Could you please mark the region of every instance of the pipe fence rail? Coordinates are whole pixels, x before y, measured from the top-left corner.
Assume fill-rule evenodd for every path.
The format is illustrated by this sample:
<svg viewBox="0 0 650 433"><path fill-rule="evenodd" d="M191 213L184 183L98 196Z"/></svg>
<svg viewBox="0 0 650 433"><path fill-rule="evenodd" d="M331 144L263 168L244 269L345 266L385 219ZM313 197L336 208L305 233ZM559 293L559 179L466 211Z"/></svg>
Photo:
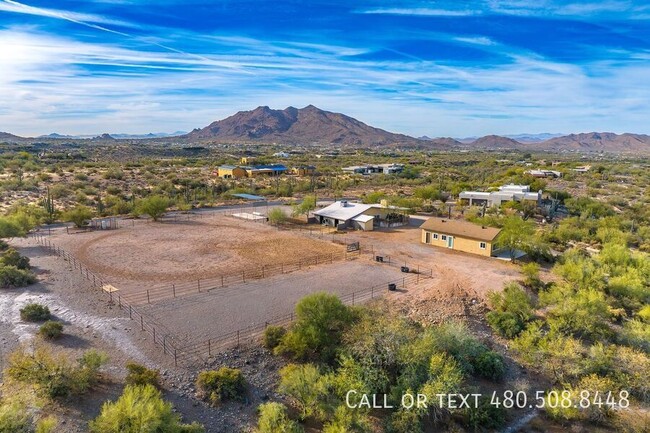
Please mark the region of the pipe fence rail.
<svg viewBox="0 0 650 433"><path fill-rule="evenodd" d="M130 319L139 324L141 330L153 336L153 343L161 348L164 353L172 358L176 367L181 362L192 367L205 362L206 358L225 350L257 342L268 326L287 326L295 320L294 312L283 316L278 316L263 323L256 324L231 332L188 344L182 345L177 337L165 327L155 322L136 309L132 300L136 295L124 296L117 291L113 291L111 286L100 276L92 272L71 254L50 241L47 234L42 232L35 232L30 235L40 245L49 252L62 258L91 283L93 288L101 290L109 299L110 304L115 305L128 314ZM381 256L385 258L381 263L391 266L409 267L401 270L405 274L400 278L347 294L338 296L346 305L357 305L380 297L392 290L402 289L419 284L422 279L431 279L432 269L416 266L409 266L387 256ZM221 286L221 278L209 280L198 280L195 287L193 282L186 287L172 286L172 297L187 292L193 293ZM291 269L297 270L307 266L334 261L334 254L327 259L311 257L290 265L278 264L281 273L291 272ZM376 253L373 247L343 253L340 260L355 258L370 254L370 258L376 261ZM152 290L161 290L165 288L150 289L144 294L149 302L152 297ZM270 275L270 268L259 269L257 275ZM254 275L243 274L240 281L255 278Z"/></svg>
<svg viewBox="0 0 650 433"><path fill-rule="evenodd" d="M199 360L205 362L206 358L225 350L244 346L256 343L262 336L267 326L287 326L295 320L295 315L292 311L289 315L278 316L263 323L256 324L251 326L186 345L177 349L177 357L185 361ZM421 269L420 273L412 273L406 274L401 278L390 281L347 294L338 296L345 305L358 305L378 298L392 290L396 291L419 284L424 279L430 279L432 275L432 269Z"/></svg>
<svg viewBox="0 0 650 433"><path fill-rule="evenodd" d="M285 274L302 270L312 266L356 259L361 256L359 251L349 252L345 251L340 253L334 253L304 257L297 261L284 262L270 265L265 265L251 269L244 270L211 278L199 279L188 282L182 282L153 287L137 293L123 295L122 298L134 304L150 304L157 301L176 298L181 296L205 292L237 284L245 283L249 281L262 279L277 275Z"/></svg>
<svg viewBox="0 0 650 433"><path fill-rule="evenodd" d="M74 270L79 270L80 274L92 283L93 289L99 289L103 293L109 297L109 303L113 305L117 305L120 309L128 312L130 319L139 323L141 330L150 334L153 338L154 344L162 348L165 354L173 357L174 365L178 367L178 350L172 333L159 324L155 323L149 318L145 316L124 299L121 294L113 292L108 284L98 275L92 272L71 254L54 244L43 234L36 232L30 236L47 251L60 257L72 265Z"/></svg>

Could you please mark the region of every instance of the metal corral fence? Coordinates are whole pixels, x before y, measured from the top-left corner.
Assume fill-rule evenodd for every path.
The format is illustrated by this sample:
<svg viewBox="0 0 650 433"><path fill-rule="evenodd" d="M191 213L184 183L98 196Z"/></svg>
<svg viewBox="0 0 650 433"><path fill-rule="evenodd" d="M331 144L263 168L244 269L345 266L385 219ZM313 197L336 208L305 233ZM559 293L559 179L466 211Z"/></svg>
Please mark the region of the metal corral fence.
<svg viewBox="0 0 650 433"><path fill-rule="evenodd" d="M165 354L173 357L175 366L178 365L179 358L178 356L179 352L173 340L173 334L159 324L155 324L123 299L121 295L110 290L111 286L104 281L100 276L94 273L87 268L77 259L71 254L54 244L42 233L34 233L30 235L34 239L49 252L55 254L71 264L75 270L79 270L80 274L92 283L92 287L99 290L109 298L109 302L116 305L122 310L128 312L130 319L139 323L141 330L146 332L152 335L154 344L162 348Z"/></svg>
<svg viewBox="0 0 650 433"><path fill-rule="evenodd" d="M139 323L141 330L150 334L155 344L162 348L163 352L173 358L175 367L181 362L194 366L198 362L204 362L206 358L223 350L256 342L261 336L266 328L271 325L282 326L290 325L295 318L293 313L277 317L268 321L202 341L182 346L174 340L174 334L161 325L156 323L141 313L119 293L113 292L108 284L98 275L92 272L71 254L51 242L44 233L35 233L30 235L48 251L59 256L70 263L83 277L92 282L92 287L101 290L109 299L110 303L115 305L129 314L129 318ZM396 290L416 285L423 279L432 278L432 269L412 265L408 270L402 269L404 276L398 279L369 287L352 293L340 296L341 301L349 305L357 305L380 297L390 290ZM385 255L383 263L393 266L403 266ZM361 249L348 254L362 254ZM373 259L375 254L374 248L371 252Z"/></svg>
<svg viewBox="0 0 650 433"><path fill-rule="evenodd" d="M277 317L268 321L202 341L186 345L177 349L176 358L190 363L198 361L203 361L207 358L224 350L256 343L260 338L268 326L286 326L292 323L296 317L293 312L286 315ZM421 269L419 273L409 273L398 279L369 287L346 295L339 296L342 302L348 305L358 305L380 297L390 290L397 290L419 284L422 279L428 279L432 277L432 269Z"/></svg>
<svg viewBox="0 0 650 433"><path fill-rule="evenodd" d="M193 281L170 284L149 288L139 293L125 294L121 297L135 305L155 302L166 299L170 299L185 295L205 292L235 284L240 284L248 281L262 279L272 276L295 272L313 266L355 259L361 255L360 250L346 251L335 253L305 257L295 261L290 261L247 269L235 273L225 274L214 278L198 279Z"/></svg>

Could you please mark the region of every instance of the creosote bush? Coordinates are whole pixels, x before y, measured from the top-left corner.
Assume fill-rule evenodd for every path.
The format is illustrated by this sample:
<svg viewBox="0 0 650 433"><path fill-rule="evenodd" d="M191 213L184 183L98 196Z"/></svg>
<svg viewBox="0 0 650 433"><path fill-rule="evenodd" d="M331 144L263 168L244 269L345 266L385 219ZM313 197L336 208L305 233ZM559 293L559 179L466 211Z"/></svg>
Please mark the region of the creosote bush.
<svg viewBox="0 0 650 433"><path fill-rule="evenodd" d="M14 266L0 266L0 288L15 288L28 286L36 282L36 277L32 272L25 270L19 269Z"/></svg>
<svg viewBox="0 0 650 433"><path fill-rule="evenodd" d="M213 405L217 405L228 400L238 400L243 397L245 390L245 381L242 373L239 369L235 369L226 367L222 367L218 370L214 371L204 371L200 372L197 378L196 384L199 396L209 402Z"/></svg>
<svg viewBox="0 0 650 433"><path fill-rule="evenodd" d="M163 400L160 392L152 385L137 386L133 385L127 385L119 399L114 402L106 402L102 407L100 415L89 423L89 432L94 433L202 433L206 430L199 423L183 424L179 415L174 413L172 404Z"/></svg>
<svg viewBox="0 0 650 433"><path fill-rule="evenodd" d="M288 415L286 406L280 403L274 402L271 402L260 405L258 409L259 413L259 418L256 433L302 433L304 430L297 422L290 419Z"/></svg>
<svg viewBox="0 0 650 433"><path fill-rule="evenodd" d="M282 339L286 333L286 329L281 326L269 326L264 330L263 342L264 346L268 349L273 350L281 343Z"/></svg>
<svg viewBox="0 0 650 433"><path fill-rule="evenodd" d="M49 320L51 316L50 311L48 307L40 304L35 303L31 303L20 309L20 316L22 320L27 321L36 322Z"/></svg>
<svg viewBox="0 0 650 433"><path fill-rule="evenodd" d="M57 339L61 337L63 333L63 325L59 322L48 320L39 328L39 334L43 337L47 339L52 340Z"/></svg>
<svg viewBox="0 0 650 433"><path fill-rule="evenodd" d="M150 369L143 365L130 361L126 363L127 375L125 381L127 385L151 385L157 388L160 388L160 374L158 370Z"/></svg>

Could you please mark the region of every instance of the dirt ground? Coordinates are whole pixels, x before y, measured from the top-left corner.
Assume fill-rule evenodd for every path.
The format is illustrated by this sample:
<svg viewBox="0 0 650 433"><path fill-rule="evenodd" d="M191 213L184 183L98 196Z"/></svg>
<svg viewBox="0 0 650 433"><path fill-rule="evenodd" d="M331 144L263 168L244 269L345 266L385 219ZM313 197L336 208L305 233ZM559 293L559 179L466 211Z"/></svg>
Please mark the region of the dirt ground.
<svg viewBox="0 0 650 433"><path fill-rule="evenodd" d="M140 311L151 317L176 336L182 343L202 342L253 325L262 324L277 317L291 313L296 303L303 297L314 292L325 291L339 295L346 295L372 286L386 283L399 279L403 276L398 268L374 263L365 257L353 260L322 265L304 270L228 287L140 306ZM407 295L414 287L398 292L402 296Z"/></svg>
<svg viewBox="0 0 650 433"><path fill-rule="evenodd" d="M343 254L344 246L286 231L280 231L265 224L241 221L229 216L219 215L209 218L174 223L132 222L127 221L117 230L68 234L64 231L58 231L51 237L51 241L73 254L91 270L104 276L107 281L126 293L143 290L159 284L217 277L267 265L297 261L301 258L318 255Z"/></svg>
<svg viewBox="0 0 650 433"><path fill-rule="evenodd" d="M479 300L484 300L488 292L502 290L504 283L521 278L518 266L506 261L469 254L423 244L420 242L421 231L419 227L427 218L413 215L408 226L389 229L383 229L367 232L356 231L349 235L351 241L360 241L364 248L372 248L376 254L389 255L393 260L420 264L433 270L433 278L428 285L429 291L436 291L446 295L460 291Z"/></svg>

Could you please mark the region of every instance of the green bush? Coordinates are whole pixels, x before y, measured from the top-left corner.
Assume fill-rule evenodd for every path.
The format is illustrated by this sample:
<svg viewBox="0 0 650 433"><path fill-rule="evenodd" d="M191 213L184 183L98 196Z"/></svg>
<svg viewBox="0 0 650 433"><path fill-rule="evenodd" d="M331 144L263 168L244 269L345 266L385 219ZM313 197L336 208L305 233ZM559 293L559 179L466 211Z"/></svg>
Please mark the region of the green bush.
<svg viewBox="0 0 650 433"><path fill-rule="evenodd" d="M2 403L0 406L0 433L31 433L31 420L29 415L25 408L20 405L13 403Z"/></svg>
<svg viewBox="0 0 650 433"><path fill-rule="evenodd" d="M335 357L336 353L340 346L343 333L354 321L354 315L351 309L343 304L337 296L326 293L317 293L304 297L296 306L296 321L284 337L281 343L275 350L279 353L286 353L297 359L318 359L324 362L331 362Z"/></svg>
<svg viewBox="0 0 650 433"><path fill-rule="evenodd" d="M269 326L264 330L263 342L264 346L268 349L272 350L276 348L280 344L282 339L286 333L286 329L281 326Z"/></svg>
<svg viewBox="0 0 650 433"><path fill-rule="evenodd" d="M136 207L136 211L140 214L145 214L151 217L154 221L158 221L164 214L167 210L170 205L170 200L162 196L158 195L154 195L143 199L139 200Z"/></svg>
<svg viewBox="0 0 650 433"><path fill-rule="evenodd" d="M203 427L197 423L187 424L182 424L180 415L174 413L172 404L163 400L160 391L150 385L141 386L127 385L123 393L117 401L105 403L102 407L100 415L89 423L89 432L94 433L201 433L205 431Z"/></svg>
<svg viewBox="0 0 650 433"><path fill-rule="evenodd" d="M518 316L510 312L503 312L491 311L486 314L486 319L495 332L502 336L510 339L514 338L522 332L526 325L524 321Z"/></svg>
<svg viewBox="0 0 650 433"><path fill-rule="evenodd" d="M6 374L9 378L21 383L33 385L48 398L58 398L81 394L85 392L98 382L100 375L99 368L106 362L106 357L102 354L93 350L86 351L74 364L63 352L53 352L45 347L37 346L32 352L23 347L14 352L9 356Z"/></svg>
<svg viewBox="0 0 650 433"><path fill-rule="evenodd" d="M4 252L0 258L0 265L7 266L13 266L17 268L22 270L26 270L30 268L30 261L28 257L22 256L19 253L19 252L12 248L10 248Z"/></svg>
<svg viewBox="0 0 650 433"><path fill-rule="evenodd" d="M470 405L470 408L465 410L465 421L468 427L472 428L475 431L498 429L504 426L506 422L506 410L501 406L498 407L490 403L489 397L481 397L478 402L478 405Z"/></svg>
<svg viewBox="0 0 650 433"><path fill-rule="evenodd" d="M496 352L490 350L479 355L474 362L475 372L478 375L488 379L497 381L503 379L506 371L506 367L502 356Z"/></svg>
<svg viewBox="0 0 650 433"><path fill-rule="evenodd" d="M60 338L63 333L63 325L59 322L48 320L39 328L39 334L45 338L51 340Z"/></svg>
<svg viewBox="0 0 650 433"><path fill-rule="evenodd" d="M271 402L260 405L258 408L259 414L258 425L255 433L302 433L304 430L299 424L288 417L286 406L280 403L274 402Z"/></svg>
<svg viewBox="0 0 650 433"><path fill-rule="evenodd" d="M386 428L386 433L423 433L422 422L419 413L414 410L403 409L392 413L388 420Z"/></svg>
<svg viewBox="0 0 650 433"><path fill-rule="evenodd" d="M36 277L32 272L25 270L19 269L14 266L0 266L0 287L5 288L18 287L22 287L30 285L36 282Z"/></svg>
<svg viewBox="0 0 650 433"><path fill-rule="evenodd" d="M196 384L200 397L210 402L211 404L216 405L228 400L238 400L242 398L245 391L245 383L243 375L239 369L235 369L223 367L215 371L206 371L200 372L197 378Z"/></svg>
<svg viewBox="0 0 650 433"><path fill-rule="evenodd" d="M126 363L127 375L125 381L127 385L151 385L157 388L160 388L160 375L158 370L150 369L143 365L130 361Z"/></svg>
<svg viewBox="0 0 650 433"><path fill-rule="evenodd" d="M34 322L43 321L49 320L51 316L50 311L48 307L40 304L35 303L31 303L20 309L20 316L22 320Z"/></svg>
<svg viewBox="0 0 650 433"><path fill-rule="evenodd" d="M273 208L268 211L267 216L270 223L275 224L280 224L286 221L288 218L287 214L281 209L279 208Z"/></svg>
<svg viewBox="0 0 650 433"><path fill-rule="evenodd" d="M63 213L62 217L64 221L74 223L76 227L81 228L87 225L88 220L90 220L93 216L93 211L86 206L81 205L77 205L76 207L70 210Z"/></svg>

